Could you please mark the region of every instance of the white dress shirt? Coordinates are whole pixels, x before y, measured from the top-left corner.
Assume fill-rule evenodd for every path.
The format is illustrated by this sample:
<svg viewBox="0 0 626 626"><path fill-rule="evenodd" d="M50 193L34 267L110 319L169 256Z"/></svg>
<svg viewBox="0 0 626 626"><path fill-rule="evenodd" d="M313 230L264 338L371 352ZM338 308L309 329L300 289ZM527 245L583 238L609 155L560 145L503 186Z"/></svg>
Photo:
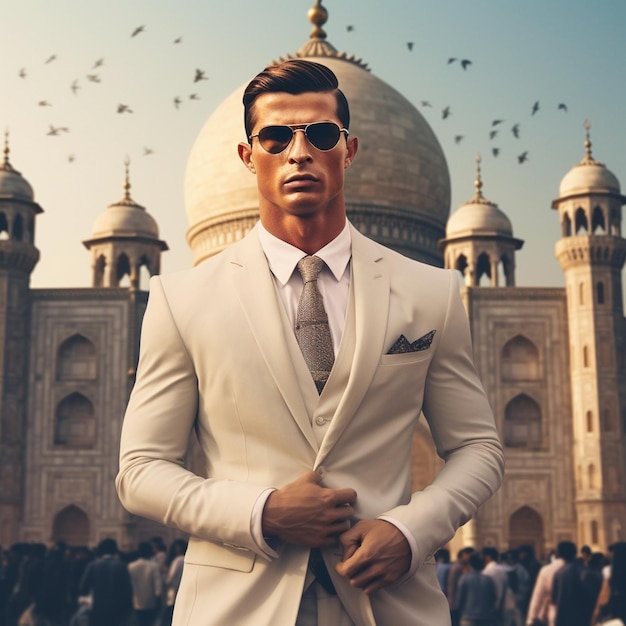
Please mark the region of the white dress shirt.
<svg viewBox="0 0 626 626"><path fill-rule="evenodd" d="M349 295L350 277L351 239L348 220L337 237L314 254L326 263L320 274L318 280L318 285L328 317L335 355L337 354L344 328ZM258 221L257 230L261 246L266 257L288 317L294 330L298 305L304 283L300 274L296 267L300 259L308 254L269 233ZM262 513L266 501L273 489L268 489L260 495L254 508L251 522L253 535L260 548L270 556L276 558L278 554L266 541L262 534ZM393 524L403 533L410 545L412 554L411 564L407 576L411 575L418 566L418 550L417 543L411 532L400 521L381 515L381 519Z"/></svg>

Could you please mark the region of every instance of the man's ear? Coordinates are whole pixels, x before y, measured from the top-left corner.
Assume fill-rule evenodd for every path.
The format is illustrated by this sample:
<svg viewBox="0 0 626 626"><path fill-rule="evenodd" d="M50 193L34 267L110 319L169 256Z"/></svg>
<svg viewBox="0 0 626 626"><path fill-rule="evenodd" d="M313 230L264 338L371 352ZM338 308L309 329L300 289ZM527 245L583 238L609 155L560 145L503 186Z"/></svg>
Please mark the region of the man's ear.
<svg viewBox="0 0 626 626"><path fill-rule="evenodd" d="M243 142L238 143L238 154L240 158L244 164L253 174L256 173L255 167L252 158L252 149L249 143Z"/></svg>
<svg viewBox="0 0 626 626"><path fill-rule="evenodd" d="M351 164L355 157L358 150L358 137L349 137L347 143L347 150L344 167L347 169Z"/></svg>

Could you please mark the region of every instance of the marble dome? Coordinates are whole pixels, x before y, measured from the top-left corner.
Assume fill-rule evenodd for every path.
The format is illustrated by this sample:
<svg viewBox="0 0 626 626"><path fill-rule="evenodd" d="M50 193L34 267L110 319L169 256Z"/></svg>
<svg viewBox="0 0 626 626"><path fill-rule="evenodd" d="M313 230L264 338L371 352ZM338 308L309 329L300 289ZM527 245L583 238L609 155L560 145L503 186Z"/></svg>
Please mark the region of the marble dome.
<svg viewBox="0 0 626 626"><path fill-rule="evenodd" d="M4 162L0 167L0 199L15 199L33 202L34 198L34 193L32 187L22 175L10 165L6 157Z"/></svg>
<svg viewBox="0 0 626 626"><path fill-rule="evenodd" d="M458 208L451 216L448 221L446 231L446 238L457 238L463 236L488 235L504 235L509 237L513 235L512 225L509 219L503 211L499 209L497 205L483 198L474 199Z"/></svg>
<svg viewBox="0 0 626 626"><path fill-rule="evenodd" d="M349 100L351 112L350 135L359 137L359 153L346 175L345 186L346 207L349 217L360 230L387 245L415 258L443 265L436 243L444 234L450 206L450 178L443 150L428 123L415 107L399 92L372 74L360 60L338 52L325 40L325 35L319 26L324 21L311 19L317 26L310 39L294 56L326 64L337 76L340 87ZM257 219L258 207L256 180L241 163L237 154L237 144L244 139L242 94L247 81L222 102L206 122L192 147L185 173L185 204L189 225L187 237L197 263L242 237Z"/></svg>
<svg viewBox="0 0 626 626"><path fill-rule="evenodd" d="M124 197L119 201L108 206L106 210L96 218L92 232L92 238L97 239L117 237L159 239L159 231L157 222L146 210L143 206L136 203L130 196L130 184L128 176L128 163L124 188Z"/></svg>

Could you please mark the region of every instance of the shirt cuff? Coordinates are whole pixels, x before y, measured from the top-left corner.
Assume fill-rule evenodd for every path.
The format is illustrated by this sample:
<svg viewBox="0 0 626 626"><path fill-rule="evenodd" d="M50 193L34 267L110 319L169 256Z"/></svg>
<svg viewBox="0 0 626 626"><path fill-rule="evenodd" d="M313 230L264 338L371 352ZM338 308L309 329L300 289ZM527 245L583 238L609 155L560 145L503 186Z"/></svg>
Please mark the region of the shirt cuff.
<svg viewBox="0 0 626 626"><path fill-rule="evenodd" d="M258 497L252 510L251 519L251 533L254 540L260 550L270 558L279 558L278 550L282 543L277 539L270 537L264 537L262 530L262 523L264 507L269 496L276 489L270 488L266 488Z"/></svg>
<svg viewBox="0 0 626 626"><path fill-rule="evenodd" d="M419 564L419 550L416 539L408 528L401 522L391 517L382 515L377 518L385 521L395 526L406 538L409 544L411 552L411 561L409 569L406 574L399 579L395 584L400 584L413 575L418 568Z"/></svg>

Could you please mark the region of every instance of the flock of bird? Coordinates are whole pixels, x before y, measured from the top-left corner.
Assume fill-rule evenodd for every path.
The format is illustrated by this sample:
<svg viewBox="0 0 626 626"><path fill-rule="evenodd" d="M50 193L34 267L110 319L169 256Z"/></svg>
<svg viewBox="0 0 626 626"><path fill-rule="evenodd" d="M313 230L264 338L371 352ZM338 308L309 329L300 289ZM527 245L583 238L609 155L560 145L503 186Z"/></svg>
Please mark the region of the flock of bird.
<svg viewBox="0 0 626 626"><path fill-rule="evenodd" d="M98 84L102 83L102 77L100 69L105 65L105 57L100 57L94 62L89 71L85 74L84 79L87 83L93 83ZM49 123L46 136L57 137L70 131L70 127L63 125L56 125ZM209 79L205 70L196 68L192 75L191 83L195 84ZM114 110L118 114L130 114L134 112L131 104L119 102ZM78 95L83 85L80 78L74 78L69 87L73 95ZM133 29L129 37L134 38L146 31L146 25L141 25ZM177 95L172 98L172 106L179 110L185 99ZM26 67L21 67L18 72L19 79L27 79L29 72ZM47 99L41 99L36 103L40 107L53 107L53 103ZM48 65L58 60L58 54L52 54L45 59L44 64ZM186 99L191 100L201 100L200 95L196 92L189 93ZM143 147L143 156L154 154L154 149L147 147ZM73 163L77 157L71 153L68 157L68 162ZM177 37L173 40L173 44L182 44L182 37Z"/></svg>
<svg viewBox="0 0 626 626"><path fill-rule="evenodd" d="M492 157L498 157L501 152L501 148L495 144L503 135L505 119L494 119L488 132ZM100 57L93 64L84 77L85 82L98 84L102 82L101 69L105 64L105 57ZM447 66L457 65L466 72L472 65L472 59L451 56L447 58ZM172 106L178 110L186 99L191 100L200 100L199 94L195 90L185 98L177 95L172 98ZM54 137L70 132L69 126L49 124L47 135ZM207 81L208 77L205 71L197 68L194 73L190 73L190 82L195 85L203 81ZM134 114L133 108L129 102L119 102L116 107L115 112L120 115ZM522 135L521 122L517 121L509 126L509 131L515 139L519 140ZM83 85L80 78L76 78L71 83L69 87L73 94L77 96ZM453 116L452 107L447 105L441 109L441 120L448 120ZM520 150L517 155L517 161L520 165L528 160L529 150ZM146 31L146 25L141 25L132 30L129 37L134 38L139 36ZM540 110L540 103L537 99L529 108L529 113L531 117L536 115ZM454 144L459 144L465 140L465 134L453 134ZM39 107L52 107L52 103L46 99L42 99L37 102ZM29 72L23 66L18 73L20 79L27 79ZM56 54L52 54L45 61L45 65L55 62L58 58ZM421 106L425 108L434 108L429 100L421 100ZM558 103L557 109L564 112L568 111L566 103ZM147 156L155 152L152 148L144 147L143 154ZM406 44L409 52L414 51L414 43L410 41ZM183 37L178 37L172 41L176 45L181 44ZM354 24L346 27L348 33L355 30ZM68 157L68 162L73 162L77 158L73 154Z"/></svg>
<svg viewBox="0 0 626 626"><path fill-rule="evenodd" d="M452 57L448 57L447 61L447 65L458 63L463 70L467 70L472 64L472 60L466 58ZM506 121L503 119L496 119L492 121L491 127L488 133L489 140L492 141L499 135L501 129L495 128ZM510 131L515 139L520 139L520 122L516 122L510 127ZM446 105L441 111L441 119L446 120L452 116L452 110L450 105ZM517 155L517 161L520 165L528 160L529 150L524 150ZM530 117L536 115L540 109L540 101L536 100L530 108ZM498 157L501 152L501 148L494 145L491 149L492 157ZM459 144L465 139L465 135L461 134L454 135L454 144ZM557 104L557 110L567 112L568 108L565 103L561 102ZM421 107L433 108L431 102L427 100L421 100ZM406 44L409 52L414 51L414 42L409 40ZM352 33L355 29L354 25L348 25L345 30Z"/></svg>

